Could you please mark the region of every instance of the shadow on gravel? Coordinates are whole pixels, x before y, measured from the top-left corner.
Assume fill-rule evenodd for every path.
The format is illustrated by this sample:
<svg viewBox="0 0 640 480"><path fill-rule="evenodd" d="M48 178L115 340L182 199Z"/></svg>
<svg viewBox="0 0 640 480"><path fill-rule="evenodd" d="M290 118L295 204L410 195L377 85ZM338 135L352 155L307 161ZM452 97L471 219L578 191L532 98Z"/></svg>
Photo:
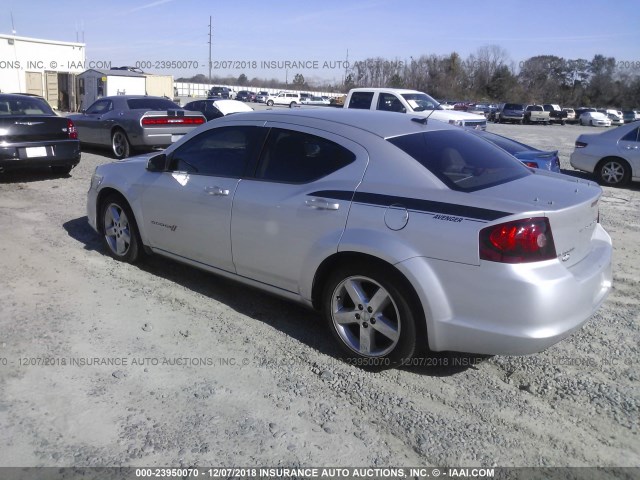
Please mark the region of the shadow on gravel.
<svg viewBox="0 0 640 480"><path fill-rule="evenodd" d="M70 178L73 173L73 169L70 174L61 174L52 172L48 167L43 167L41 168L35 168L26 170L12 171L0 173L0 184L17 183L30 183L62 178Z"/></svg>
<svg viewBox="0 0 640 480"><path fill-rule="evenodd" d="M562 173L569 176L586 180L589 180L598 183L597 179L593 175L588 173L575 170L568 170L562 169L561 172ZM640 182L629 182L628 184L620 187L608 187L611 188L625 190L636 191L640 191ZM600 185L604 187L606 185Z"/></svg>
<svg viewBox="0 0 640 480"><path fill-rule="evenodd" d="M320 352L335 359L341 358L341 352L320 314L295 303L287 301L235 281L206 272L157 255L150 255L136 265L140 269L155 276L168 280L221 303L244 315L268 325ZM395 368L421 375L440 377L457 374L475 366L490 357L451 352L426 352L414 358L403 361ZM64 222L63 227L71 237L83 244L85 250L97 251L105 255L100 238L88 224L87 216ZM345 359L345 363L372 372L384 370L384 368L369 368L353 360Z"/></svg>
<svg viewBox="0 0 640 480"><path fill-rule="evenodd" d="M67 231L68 235L83 244L85 250L94 251L101 251L101 240L94 230L89 226L87 215L64 223L63 228Z"/></svg>

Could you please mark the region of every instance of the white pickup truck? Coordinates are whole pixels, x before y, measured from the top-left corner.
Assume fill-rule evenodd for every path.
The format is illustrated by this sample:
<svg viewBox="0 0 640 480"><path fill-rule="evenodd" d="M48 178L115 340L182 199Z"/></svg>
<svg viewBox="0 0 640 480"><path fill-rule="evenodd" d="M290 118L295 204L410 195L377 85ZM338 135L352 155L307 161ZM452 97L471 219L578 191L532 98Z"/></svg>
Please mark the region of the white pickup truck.
<svg viewBox="0 0 640 480"><path fill-rule="evenodd" d="M480 115L459 111L443 109L436 100L424 93L415 90L386 88L356 88L350 90L344 104L344 108L375 110L405 113L413 115L432 119L455 125L486 130L486 118Z"/></svg>

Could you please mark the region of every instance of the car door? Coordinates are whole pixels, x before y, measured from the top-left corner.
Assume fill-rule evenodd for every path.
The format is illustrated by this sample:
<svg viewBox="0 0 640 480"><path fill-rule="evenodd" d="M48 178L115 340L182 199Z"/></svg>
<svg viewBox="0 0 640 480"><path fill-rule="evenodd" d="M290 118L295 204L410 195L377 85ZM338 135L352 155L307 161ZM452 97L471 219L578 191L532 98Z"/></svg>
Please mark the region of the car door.
<svg viewBox="0 0 640 480"><path fill-rule="evenodd" d="M323 131L287 124L269 123L270 131L253 179L243 179L238 186L234 200L231 233L234 265L238 274L291 292L300 293L300 279L314 270L322 260L336 251L347 220L353 193L363 176L368 160L368 154L363 147L342 137ZM344 198L336 201L335 192Z"/></svg>
<svg viewBox="0 0 640 480"><path fill-rule="evenodd" d="M168 154L168 171L158 173L156 179L141 193L144 216L144 225L149 245L154 249L194 261L204 265L232 272L234 271L231 253L230 229L231 209L237 186L251 160L260 150L266 129L251 125L243 124L207 129Z"/></svg>
<svg viewBox="0 0 640 480"><path fill-rule="evenodd" d="M629 132L619 140L618 144L618 148L622 156L630 162L632 170L632 176L636 177L640 176L640 127L637 127Z"/></svg>
<svg viewBox="0 0 640 480"><path fill-rule="evenodd" d="M109 112L113 111L113 102L109 99L100 99L95 102L82 114L78 116L74 116L73 120L77 128L79 140L84 143L99 144L103 144L102 131L105 127L105 118Z"/></svg>

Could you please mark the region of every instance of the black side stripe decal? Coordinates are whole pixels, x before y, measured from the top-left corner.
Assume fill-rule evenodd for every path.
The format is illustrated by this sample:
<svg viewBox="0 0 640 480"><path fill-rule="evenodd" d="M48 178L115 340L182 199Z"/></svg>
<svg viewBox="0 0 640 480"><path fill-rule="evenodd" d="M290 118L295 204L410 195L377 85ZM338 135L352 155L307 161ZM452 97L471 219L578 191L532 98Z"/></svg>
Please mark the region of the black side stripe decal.
<svg viewBox="0 0 640 480"><path fill-rule="evenodd" d="M334 190L312 192L308 195L339 200L344 200L385 207L396 204L400 204L409 210L430 213L449 215L481 220L491 221L511 215L512 213L469 206L412 198L379 194L366 192L355 192Z"/></svg>

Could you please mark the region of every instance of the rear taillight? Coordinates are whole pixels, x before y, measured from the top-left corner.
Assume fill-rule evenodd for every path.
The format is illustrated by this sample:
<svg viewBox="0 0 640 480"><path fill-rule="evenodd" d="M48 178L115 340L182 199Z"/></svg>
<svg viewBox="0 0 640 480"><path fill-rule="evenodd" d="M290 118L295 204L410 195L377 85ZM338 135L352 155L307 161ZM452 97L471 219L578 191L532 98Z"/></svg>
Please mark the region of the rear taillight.
<svg viewBox="0 0 640 480"><path fill-rule="evenodd" d="M575 148L583 148L587 146L588 144L584 142L576 141L575 144Z"/></svg>
<svg viewBox="0 0 640 480"><path fill-rule="evenodd" d="M487 227L480 231L479 242L480 259L485 260L504 263L526 263L556 258L556 252L550 225L548 219L544 217L535 217Z"/></svg>
<svg viewBox="0 0 640 480"><path fill-rule="evenodd" d="M78 135L77 130L72 120L68 119L67 120L67 130L69 137L69 139L78 139Z"/></svg>
<svg viewBox="0 0 640 480"><path fill-rule="evenodd" d="M199 125L205 123L205 119L202 117L172 117L167 116L165 117L144 117L141 122L142 125Z"/></svg>
<svg viewBox="0 0 640 480"><path fill-rule="evenodd" d="M534 162L528 161L524 161L523 164L528 167L533 168L538 168L538 164Z"/></svg>

